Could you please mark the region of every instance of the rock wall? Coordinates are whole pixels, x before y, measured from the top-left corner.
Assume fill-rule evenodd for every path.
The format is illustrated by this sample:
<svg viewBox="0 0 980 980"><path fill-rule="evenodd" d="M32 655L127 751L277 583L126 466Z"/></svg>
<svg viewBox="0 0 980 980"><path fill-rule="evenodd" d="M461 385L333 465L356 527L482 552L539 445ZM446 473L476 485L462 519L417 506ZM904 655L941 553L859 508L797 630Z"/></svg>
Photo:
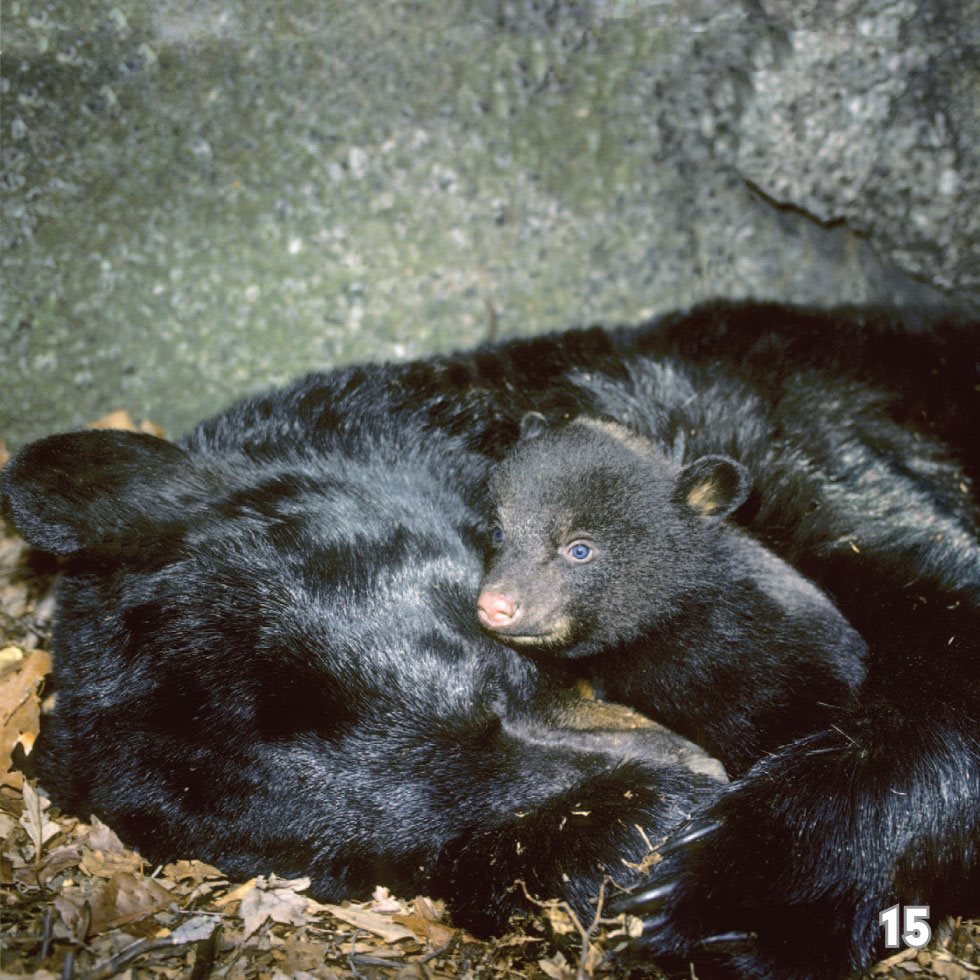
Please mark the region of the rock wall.
<svg viewBox="0 0 980 980"><path fill-rule="evenodd" d="M809 303L882 302L959 305L980 312L978 168L980 6L954 0L543 0L366 4L301 0L275 5L209 0L11 0L4 9L5 58L1 69L4 305L0 315L0 435L12 443L90 420L119 405L177 431L244 391L320 366L366 357L403 357L478 341L488 335L536 332L578 322L634 320L717 295L786 299Z"/></svg>

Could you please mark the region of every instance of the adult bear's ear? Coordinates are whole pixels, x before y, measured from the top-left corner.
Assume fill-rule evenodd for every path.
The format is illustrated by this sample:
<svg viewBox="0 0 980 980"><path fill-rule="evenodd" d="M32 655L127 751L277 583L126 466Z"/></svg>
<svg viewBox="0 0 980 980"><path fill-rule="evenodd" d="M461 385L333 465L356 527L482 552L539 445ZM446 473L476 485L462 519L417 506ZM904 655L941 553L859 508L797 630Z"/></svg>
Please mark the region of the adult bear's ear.
<svg viewBox="0 0 980 980"><path fill-rule="evenodd" d="M550 428L544 415L538 412L529 411L522 417L520 425L520 438L523 440L534 439L539 437Z"/></svg>
<svg viewBox="0 0 980 980"><path fill-rule="evenodd" d="M0 472L0 505L3 513L31 546L60 555L133 553L159 539L187 516L199 476L193 472L187 452L164 440L146 434L109 430L97 430L54 435L30 444L16 454Z"/></svg>
<svg viewBox="0 0 980 980"><path fill-rule="evenodd" d="M721 520L735 512L746 500L751 489L751 480L747 468L740 463L726 456L710 455L698 459L681 470L674 491L674 501L690 508L701 516Z"/></svg>

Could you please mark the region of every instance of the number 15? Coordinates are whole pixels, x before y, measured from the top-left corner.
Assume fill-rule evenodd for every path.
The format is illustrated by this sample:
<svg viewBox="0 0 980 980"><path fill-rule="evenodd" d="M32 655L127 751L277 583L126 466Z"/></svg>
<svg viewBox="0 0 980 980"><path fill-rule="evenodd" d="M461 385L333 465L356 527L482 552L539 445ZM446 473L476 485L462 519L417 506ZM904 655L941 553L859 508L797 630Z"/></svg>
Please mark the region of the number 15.
<svg viewBox="0 0 980 980"><path fill-rule="evenodd" d="M929 906L908 905L904 907L904 930L901 935L901 939L908 947L919 948L924 947L931 939L931 928L928 922ZM899 932L899 913L900 905L896 904L879 913L879 924L885 927L885 948L895 949L900 947Z"/></svg>

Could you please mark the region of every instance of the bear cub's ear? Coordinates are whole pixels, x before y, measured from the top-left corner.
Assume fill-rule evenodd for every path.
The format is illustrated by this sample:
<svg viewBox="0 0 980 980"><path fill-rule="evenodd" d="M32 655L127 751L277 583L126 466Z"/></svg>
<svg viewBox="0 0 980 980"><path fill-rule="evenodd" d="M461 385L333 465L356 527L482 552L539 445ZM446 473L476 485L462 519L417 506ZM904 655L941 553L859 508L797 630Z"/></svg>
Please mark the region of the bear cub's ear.
<svg viewBox="0 0 980 980"><path fill-rule="evenodd" d="M102 554L129 551L160 536L165 525L180 520L185 514L194 479L186 452L170 443L147 434L108 430L96 430L54 435L28 445L13 457L0 473L0 506L4 515L31 546L62 556L85 552Z"/></svg>
<svg viewBox="0 0 980 980"><path fill-rule="evenodd" d="M719 455L711 455L699 458L681 470L673 495L675 502L689 508L701 516L721 521L736 511L746 500L751 489L751 479L746 466L728 457Z"/></svg>

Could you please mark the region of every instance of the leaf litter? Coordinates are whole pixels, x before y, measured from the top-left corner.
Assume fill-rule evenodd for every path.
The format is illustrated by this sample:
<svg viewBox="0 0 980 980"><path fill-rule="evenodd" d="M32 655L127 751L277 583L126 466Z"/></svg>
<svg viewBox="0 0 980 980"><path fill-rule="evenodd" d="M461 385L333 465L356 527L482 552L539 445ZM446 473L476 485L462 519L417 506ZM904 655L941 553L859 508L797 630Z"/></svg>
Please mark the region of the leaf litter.
<svg viewBox="0 0 980 980"><path fill-rule="evenodd" d="M217 868L188 856L172 863L152 868L94 815L85 819L57 811L34 781L24 779L16 764L30 755L45 707L44 678L50 670L51 589L58 561L32 551L0 521L0 969L3 977L103 979L122 976L170 980L220 977L265 980L338 980L342 978L511 978L666 977L655 965L611 958L638 932L636 918L602 916L602 895L593 922L582 924L565 903L528 895L532 912L513 919L508 934L484 943L453 925L442 902L425 896L403 899L379 884L369 901L322 905L307 894L310 880L260 876L243 883L231 881ZM862 975L863 979L937 977L946 980L980 980L980 920L947 920L937 924L929 948L896 952ZM122 428L162 436L162 429L148 421L137 426L125 412L113 412L94 423L95 428ZM9 458L0 440L0 467ZM697 977L693 966L677 975Z"/></svg>

